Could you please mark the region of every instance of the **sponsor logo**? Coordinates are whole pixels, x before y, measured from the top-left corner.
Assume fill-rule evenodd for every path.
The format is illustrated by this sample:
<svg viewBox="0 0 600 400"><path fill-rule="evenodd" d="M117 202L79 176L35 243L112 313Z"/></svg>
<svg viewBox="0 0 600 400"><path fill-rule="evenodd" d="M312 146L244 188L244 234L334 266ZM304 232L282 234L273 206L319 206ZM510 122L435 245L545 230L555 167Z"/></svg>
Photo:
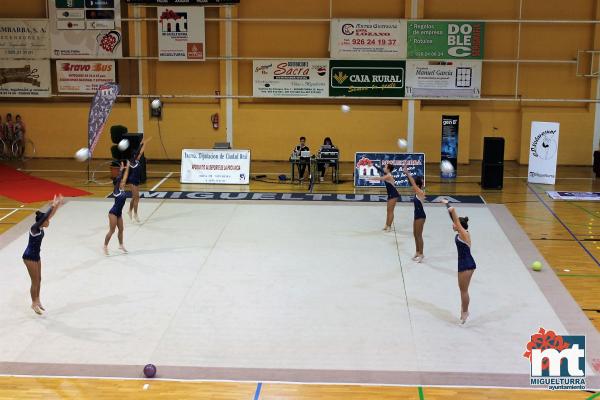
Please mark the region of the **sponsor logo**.
<svg viewBox="0 0 600 400"><path fill-rule="evenodd" d="M102 63L90 64L77 64L66 62L61 65L61 70L67 72L108 72L112 71L113 65L109 64Z"/></svg>
<svg viewBox="0 0 600 400"><path fill-rule="evenodd" d="M187 43L187 58L190 59L204 59L204 53L203 44L201 43Z"/></svg>
<svg viewBox="0 0 600 400"><path fill-rule="evenodd" d="M555 139L556 130L546 130L535 136L530 149L531 153L534 157L546 160L554 159L557 153L558 146Z"/></svg>
<svg viewBox="0 0 600 400"><path fill-rule="evenodd" d="M104 34L101 33L97 35L97 40L99 47L106 51L106 52L113 53L121 41L121 35L118 31L112 30Z"/></svg>
<svg viewBox="0 0 600 400"><path fill-rule="evenodd" d="M347 80L349 76L345 74L341 71L337 72L339 73L334 74L333 78L334 78L336 82L341 85Z"/></svg>
<svg viewBox="0 0 600 400"><path fill-rule="evenodd" d="M32 69L30 65L26 65L20 68L0 68L0 86L9 83L27 83L40 88L41 84L39 80L38 81L39 76L37 68Z"/></svg>

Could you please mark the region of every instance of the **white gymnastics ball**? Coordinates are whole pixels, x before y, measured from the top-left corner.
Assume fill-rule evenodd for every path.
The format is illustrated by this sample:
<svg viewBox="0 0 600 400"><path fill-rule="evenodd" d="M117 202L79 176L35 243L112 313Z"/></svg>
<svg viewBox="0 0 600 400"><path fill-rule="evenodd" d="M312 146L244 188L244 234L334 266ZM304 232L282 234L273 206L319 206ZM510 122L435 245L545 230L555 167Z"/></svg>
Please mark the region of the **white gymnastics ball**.
<svg viewBox="0 0 600 400"><path fill-rule="evenodd" d="M80 148L75 154L76 161L77 160L81 162L86 161L89 157L90 156L88 148Z"/></svg>
<svg viewBox="0 0 600 400"><path fill-rule="evenodd" d="M407 147L408 143L405 139L401 138L397 141L398 146L401 150L405 150Z"/></svg>
<svg viewBox="0 0 600 400"><path fill-rule="evenodd" d="M118 144L118 149L121 151L125 151L129 146L129 140L125 139L122 139Z"/></svg>
<svg viewBox="0 0 600 400"><path fill-rule="evenodd" d="M454 168L451 162L447 160L443 160L440 164L440 168L443 173L448 174L452 173L454 170Z"/></svg>
<svg viewBox="0 0 600 400"><path fill-rule="evenodd" d="M341 111L345 113L351 112L349 111L351 110L350 106L346 105L342 105L341 107Z"/></svg>

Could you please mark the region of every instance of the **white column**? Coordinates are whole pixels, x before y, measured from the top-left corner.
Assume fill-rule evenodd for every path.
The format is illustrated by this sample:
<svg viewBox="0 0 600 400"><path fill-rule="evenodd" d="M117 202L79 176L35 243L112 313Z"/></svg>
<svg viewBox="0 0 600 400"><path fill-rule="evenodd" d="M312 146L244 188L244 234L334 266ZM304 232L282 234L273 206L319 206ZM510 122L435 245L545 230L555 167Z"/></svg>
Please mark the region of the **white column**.
<svg viewBox="0 0 600 400"><path fill-rule="evenodd" d="M140 133L144 133L144 116L143 97L137 97L136 100L137 124L137 128L136 132ZM135 45L134 54L139 57L141 56L142 43L141 32L141 21L135 21ZM143 81L142 60L138 58L138 95L143 95ZM140 18L140 9L138 6L134 6L133 14L134 18Z"/></svg>
<svg viewBox="0 0 600 400"><path fill-rule="evenodd" d="M232 58L232 23L230 19L232 18L232 6L226 6L226 18L228 19L226 22L226 58L227 56L226 65L226 96L228 96L226 99L226 132L227 140L233 148L233 99L229 96L233 96L233 73L231 56Z"/></svg>
<svg viewBox="0 0 600 400"><path fill-rule="evenodd" d="M407 152L414 152L414 130L415 108L415 100L408 100L408 106L407 129ZM418 6L419 0L411 0L411 19L416 19L418 16Z"/></svg>
<svg viewBox="0 0 600 400"><path fill-rule="evenodd" d="M596 102L595 104L594 127L594 131L592 147L592 152L598 148L600 139L600 102ZM600 80L596 79L596 94L595 99L600 101ZM592 160L593 162L593 155Z"/></svg>

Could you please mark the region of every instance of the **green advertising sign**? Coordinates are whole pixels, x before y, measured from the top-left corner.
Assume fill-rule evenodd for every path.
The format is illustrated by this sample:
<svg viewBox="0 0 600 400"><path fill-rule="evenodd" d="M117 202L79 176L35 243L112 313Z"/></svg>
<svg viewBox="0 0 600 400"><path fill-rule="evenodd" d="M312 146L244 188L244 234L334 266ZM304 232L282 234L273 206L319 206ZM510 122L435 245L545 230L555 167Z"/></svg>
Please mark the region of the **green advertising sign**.
<svg viewBox="0 0 600 400"><path fill-rule="evenodd" d="M404 97L405 91L405 73L406 61L378 61L346 60L330 60L330 85L329 96L336 96L367 97Z"/></svg>
<svg viewBox="0 0 600 400"><path fill-rule="evenodd" d="M407 27L408 46L407 51L407 57L410 59L482 59L484 52L483 46L484 42L484 22L425 21L427 20L413 20L408 22Z"/></svg>

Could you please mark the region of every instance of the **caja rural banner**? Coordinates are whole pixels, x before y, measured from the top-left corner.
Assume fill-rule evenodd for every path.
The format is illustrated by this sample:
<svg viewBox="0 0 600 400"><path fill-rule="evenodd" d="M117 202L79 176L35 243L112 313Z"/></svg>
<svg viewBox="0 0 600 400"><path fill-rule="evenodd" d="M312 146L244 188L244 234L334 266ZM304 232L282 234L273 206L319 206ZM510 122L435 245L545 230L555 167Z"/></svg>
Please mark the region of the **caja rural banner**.
<svg viewBox="0 0 600 400"><path fill-rule="evenodd" d="M407 30L408 44L407 57L411 59L482 59L484 54L484 30L485 24L482 22L474 22L409 20Z"/></svg>
<svg viewBox="0 0 600 400"><path fill-rule="evenodd" d="M122 57L122 40L120 6L120 0L48 0L49 12L52 58L77 59L114 59Z"/></svg>
<svg viewBox="0 0 600 400"><path fill-rule="evenodd" d="M116 81L115 66L115 61L72 61L56 60L57 86L59 92L70 93L95 93L98 89L100 85Z"/></svg>
<svg viewBox="0 0 600 400"><path fill-rule="evenodd" d="M88 148L90 153L93 153L101 134L102 133L106 122L119 93L120 89L119 85L115 83L108 83L100 86L97 91L92 101L88 117Z"/></svg>
<svg viewBox="0 0 600 400"><path fill-rule="evenodd" d="M271 60L253 60L253 95L256 97L328 97L329 85L328 75L329 70L328 60L288 60L275 59Z"/></svg>
<svg viewBox="0 0 600 400"><path fill-rule="evenodd" d="M458 160L459 116L454 116L442 115L442 122L441 145L441 161L447 161L451 163L453 167L453 171L449 172L440 171L441 178L456 178L457 174Z"/></svg>
<svg viewBox="0 0 600 400"><path fill-rule="evenodd" d="M51 93L50 60L0 60L0 97L49 97Z"/></svg>
<svg viewBox="0 0 600 400"><path fill-rule="evenodd" d="M442 98L446 97L461 98L480 98L481 89L482 61L470 60L456 60L438 61L416 60L408 60L406 67L406 97L437 97Z"/></svg>
<svg viewBox="0 0 600 400"><path fill-rule="evenodd" d="M250 150L207 150L185 149L182 150L181 167L181 174L180 183L187 183L226 184L249 184L250 170Z"/></svg>
<svg viewBox="0 0 600 400"><path fill-rule="evenodd" d="M531 127L531 136L529 156L528 181L532 183L553 184L555 183L558 152L559 134L560 123L551 122L539 122L533 121Z"/></svg>
<svg viewBox="0 0 600 400"><path fill-rule="evenodd" d="M26 20L25 19L0 19L0 58L28 58L35 59L48 58L50 53L49 25L47 20Z"/></svg>
<svg viewBox="0 0 600 400"><path fill-rule="evenodd" d="M382 19L332 19L330 32L330 57L336 59L406 59L406 20Z"/></svg>
<svg viewBox="0 0 600 400"><path fill-rule="evenodd" d="M406 165L410 173L414 176L421 176L425 182L425 153L386 153L364 152L356 152L355 157L354 187L383 187L386 185L381 181L374 181L369 179L381 175L377 168L383 169L384 165L391 164L396 166L392 174L395 180L395 185L399 187L409 187L410 183L407 177L402 171L402 165Z"/></svg>
<svg viewBox="0 0 600 400"><path fill-rule="evenodd" d="M205 41L205 15L203 7L157 7L158 23L158 48L160 61L204 61L206 56Z"/></svg>
<svg viewBox="0 0 600 400"><path fill-rule="evenodd" d="M330 87L329 92L330 96L349 96L358 97L362 96L375 97L404 97L405 91L405 75L406 61L375 61L341 60L330 60Z"/></svg>

